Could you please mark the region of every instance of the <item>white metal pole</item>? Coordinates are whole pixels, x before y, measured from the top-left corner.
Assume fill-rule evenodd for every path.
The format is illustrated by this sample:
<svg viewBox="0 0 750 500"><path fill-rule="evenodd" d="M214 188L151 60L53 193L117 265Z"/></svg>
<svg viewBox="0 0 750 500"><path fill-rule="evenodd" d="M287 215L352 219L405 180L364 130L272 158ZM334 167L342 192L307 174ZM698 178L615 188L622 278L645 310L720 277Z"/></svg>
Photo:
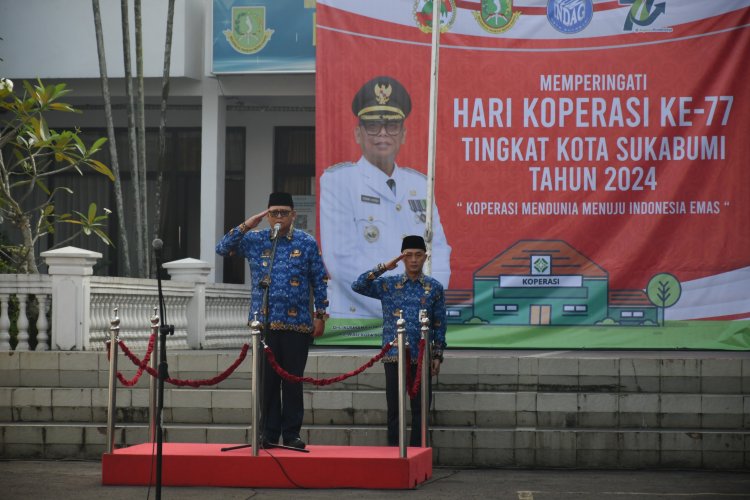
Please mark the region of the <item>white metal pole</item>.
<svg viewBox="0 0 750 500"><path fill-rule="evenodd" d="M118 308L114 308L114 318L110 321L109 364L108 397L107 420L107 453L112 454L115 449L115 439L116 412L117 406L116 402L117 382L117 362L120 321L118 314Z"/></svg>
<svg viewBox="0 0 750 500"><path fill-rule="evenodd" d="M157 398L158 381L156 377L149 377L149 442L156 443L156 430L157 426L156 417L158 403ZM154 307L151 319L151 334L154 339L154 346L152 350L149 366L156 372L158 372L158 351L159 347L158 336L160 324L160 318L157 312L157 307Z"/></svg>
<svg viewBox="0 0 750 500"><path fill-rule="evenodd" d="M260 405L260 388L259 384L260 368L260 349L261 323L258 321L256 312L254 319L250 324L251 343L252 347L252 378L251 382L252 412L251 435L252 456L257 457L259 453L260 435L259 423L261 418Z"/></svg>
<svg viewBox="0 0 750 500"><path fill-rule="evenodd" d="M406 370L410 368L406 366L406 334L405 321L401 315L395 324L397 324L398 362L397 370L398 376L398 420L399 456L405 459L407 455L406 432L406 408L405 404L406 382Z"/></svg>
<svg viewBox="0 0 750 500"><path fill-rule="evenodd" d="M440 28L439 15L443 0L433 0L432 40L431 59L430 102L429 117L428 140L427 190L425 232L425 239L428 258L425 264L424 272L428 275L432 275L432 246L433 232L432 228L433 216L434 192L437 112L439 59L439 46Z"/></svg>
<svg viewBox="0 0 750 500"><path fill-rule="evenodd" d="M429 318L426 309L420 310L421 338L425 341L422 364L421 381L421 446L425 448L429 446L428 438L429 436L428 431L429 421L428 414L430 402L431 355L430 347Z"/></svg>

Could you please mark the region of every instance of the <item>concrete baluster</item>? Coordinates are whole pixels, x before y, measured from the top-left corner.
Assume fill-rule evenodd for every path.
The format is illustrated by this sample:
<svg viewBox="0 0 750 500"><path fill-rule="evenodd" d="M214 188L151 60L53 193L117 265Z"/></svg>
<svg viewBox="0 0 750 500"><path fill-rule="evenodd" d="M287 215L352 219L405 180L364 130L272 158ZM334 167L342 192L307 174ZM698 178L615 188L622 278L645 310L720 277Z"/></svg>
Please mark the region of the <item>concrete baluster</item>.
<svg viewBox="0 0 750 500"><path fill-rule="evenodd" d="M49 323L47 319L47 295L40 293L36 295L39 314L36 322L37 334L37 344L35 350L38 351L45 351L49 350L49 334L48 336Z"/></svg>
<svg viewBox="0 0 750 500"><path fill-rule="evenodd" d="M9 329L10 327L10 320L8 312L8 308L9 294L0 294L0 350L4 350L6 351L11 350Z"/></svg>
<svg viewBox="0 0 750 500"><path fill-rule="evenodd" d="M16 351L27 351L30 349L29 342L29 321L27 315L27 308L28 294L16 294L18 301L18 314L17 327L18 329Z"/></svg>

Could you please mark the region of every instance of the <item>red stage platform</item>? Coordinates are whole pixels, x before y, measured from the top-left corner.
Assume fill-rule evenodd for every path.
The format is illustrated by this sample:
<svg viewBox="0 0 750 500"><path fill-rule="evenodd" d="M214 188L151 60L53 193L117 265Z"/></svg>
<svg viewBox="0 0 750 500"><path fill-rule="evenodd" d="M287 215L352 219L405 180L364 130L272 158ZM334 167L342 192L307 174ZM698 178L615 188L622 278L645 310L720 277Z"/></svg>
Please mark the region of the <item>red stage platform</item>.
<svg viewBox="0 0 750 500"><path fill-rule="evenodd" d="M372 489L412 489L432 477L432 448L407 448L407 458L399 458L398 447L326 446L308 446L309 454L277 448L260 451L258 457L253 457L251 448L222 452L221 448L233 446L223 444L163 443L162 486L209 486L275 488L349 488ZM116 450L111 454L104 454L102 460L102 485L142 485L155 484L155 445L147 443Z"/></svg>

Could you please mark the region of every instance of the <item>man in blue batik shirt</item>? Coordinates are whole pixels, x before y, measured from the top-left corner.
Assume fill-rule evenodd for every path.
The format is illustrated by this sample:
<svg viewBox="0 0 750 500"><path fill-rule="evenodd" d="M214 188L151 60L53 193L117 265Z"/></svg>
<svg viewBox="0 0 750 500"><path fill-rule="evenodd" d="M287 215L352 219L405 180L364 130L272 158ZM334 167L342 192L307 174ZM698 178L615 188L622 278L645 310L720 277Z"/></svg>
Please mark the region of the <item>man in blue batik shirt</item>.
<svg viewBox="0 0 750 500"><path fill-rule="evenodd" d="M238 255L246 258L250 267L252 281L250 319L258 311L258 321L270 326L264 334L265 341L272 351L279 365L288 372L297 376L303 375L312 338L323 335L327 303L327 275L317 243L313 237L293 227L295 213L292 196L287 193L272 193L269 198L268 209L247 219L228 232L216 246L216 252L221 256ZM281 436L286 447L305 448L300 432L304 413L302 384L282 381L264 356L263 398L262 405L263 422L261 446L276 445ZM267 215L270 227L279 226L277 234L273 229L254 230ZM263 310L263 290L268 287L268 311ZM272 262L272 249L276 239L276 252ZM311 305L312 301L315 309L314 314Z"/></svg>
<svg viewBox="0 0 750 500"><path fill-rule="evenodd" d="M418 357L418 349L421 333L419 318L420 309L426 310L432 329L431 338L433 343L431 373L436 376L439 372L445 346L446 316L444 289L440 282L423 274L422 269L427 257L424 239L420 236L405 236L402 242L401 254L387 263L378 264L375 268L360 275L350 287L357 293L380 300L382 305L383 321L382 346L396 338L396 321L402 312L405 321L406 335L411 351L411 379L415 380ZM383 359L386 379L386 389L388 436L388 446L398 446L398 363L397 350L394 346ZM421 438L421 388L411 403L412 423L410 446L420 446ZM400 261L404 262L405 274L382 276L386 271L395 269ZM423 381L422 385L427 384L430 391L431 381Z"/></svg>

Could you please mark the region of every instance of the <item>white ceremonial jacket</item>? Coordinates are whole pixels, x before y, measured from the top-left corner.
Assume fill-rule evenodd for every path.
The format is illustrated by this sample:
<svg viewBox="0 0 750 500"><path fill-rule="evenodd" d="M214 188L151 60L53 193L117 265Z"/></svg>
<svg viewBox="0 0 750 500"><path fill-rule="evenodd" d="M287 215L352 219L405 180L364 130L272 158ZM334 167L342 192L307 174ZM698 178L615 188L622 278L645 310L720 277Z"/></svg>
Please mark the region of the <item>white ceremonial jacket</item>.
<svg viewBox="0 0 750 500"><path fill-rule="evenodd" d="M395 182L395 194L388 185L389 176L362 157L357 163L345 162L327 168L320 180L320 223L323 260L330 277L328 286L329 312L333 318L382 318L380 301L355 293L350 286L361 273L399 255L403 236L425 234L427 180L425 175L412 169L396 166L391 177ZM450 276L450 249L436 207L433 207L432 276L447 289ZM398 268L386 274L404 273L403 264Z"/></svg>

